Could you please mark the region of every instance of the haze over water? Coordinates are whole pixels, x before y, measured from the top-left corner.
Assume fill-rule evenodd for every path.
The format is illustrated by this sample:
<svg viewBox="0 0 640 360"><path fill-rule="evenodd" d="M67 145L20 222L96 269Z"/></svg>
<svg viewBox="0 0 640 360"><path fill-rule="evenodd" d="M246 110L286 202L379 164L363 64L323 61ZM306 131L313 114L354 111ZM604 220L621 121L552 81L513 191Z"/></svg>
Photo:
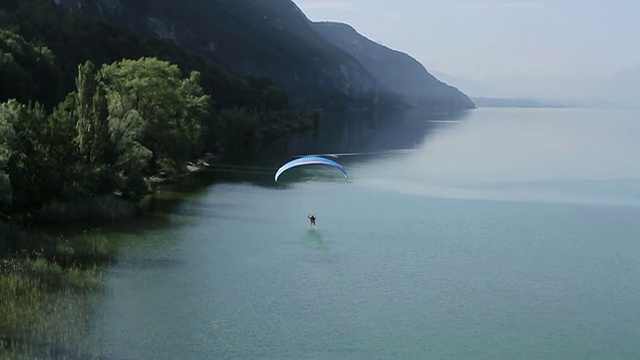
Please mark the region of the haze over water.
<svg viewBox="0 0 640 360"><path fill-rule="evenodd" d="M274 149L274 159L229 174L216 171L213 175L234 181L210 182L197 192L161 192L149 220L163 225L113 231L125 242L118 263L108 271L108 293L97 303L91 340L92 352L116 359L561 359L630 359L640 357L640 260L640 121L639 111L579 109L478 109L453 117L432 117L418 112L374 116L370 114L324 121L318 133L299 138ZM349 181L327 168L290 169L275 185L272 176L278 166L295 154L369 153L337 157L349 173ZM318 230L310 230L305 216L317 212Z"/></svg>

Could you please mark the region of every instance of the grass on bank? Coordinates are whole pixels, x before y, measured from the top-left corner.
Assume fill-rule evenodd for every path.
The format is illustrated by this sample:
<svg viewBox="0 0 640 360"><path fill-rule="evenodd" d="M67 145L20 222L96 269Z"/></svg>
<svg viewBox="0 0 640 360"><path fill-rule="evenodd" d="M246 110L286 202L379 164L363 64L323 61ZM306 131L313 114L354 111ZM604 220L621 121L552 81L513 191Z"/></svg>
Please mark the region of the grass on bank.
<svg viewBox="0 0 640 360"><path fill-rule="evenodd" d="M115 240L98 232L66 237L54 237L44 234L25 230L13 224L0 223L0 306L0 358L15 358L20 354L27 355L31 358L49 357L60 358L77 358L82 352L82 340L85 335L90 311L88 300L93 292L98 291L103 287L102 265L115 260L117 245ZM26 243L29 247L23 248Z"/></svg>

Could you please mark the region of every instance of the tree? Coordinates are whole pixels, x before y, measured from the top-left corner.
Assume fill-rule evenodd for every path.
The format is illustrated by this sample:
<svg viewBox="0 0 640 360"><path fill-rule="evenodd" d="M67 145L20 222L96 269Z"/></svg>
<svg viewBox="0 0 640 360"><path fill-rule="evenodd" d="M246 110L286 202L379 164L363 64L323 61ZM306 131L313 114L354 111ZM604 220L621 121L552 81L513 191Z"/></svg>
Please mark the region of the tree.
<svg viewBox="0 0 640 360"><path fill-rule="evenodd" d="M15 134L12 123L16 120L12 119L17 115L9 109L4 103L0 107L0 204L8 204L12 202L12 194L10 180L7 171L7 165L12 153L13 142L15 139Z"/></svg>
<svg viewBox="0 0 640 360"><path fill-rule="evenodd" d="M109 189L101 192L100 187L104 185L99 175L81 154L76 142L78 137L77 126L77 103L75 93L70 93L53 111L48 117L46 125L50 135L46 140L49 147L48 152L52 162L66 170L60 176L61 189L60 196L65 199L90 196L95 193L108 192Z"/></svg>
<svg viewBox="0 0 640 360"><path fill-rule="evenodd" d="M106 92L104 86L101 82L100 76L91 62L88 61L84 64L78 66L78 75L76 79L76 84L77 90L75 94L75 102L77 121L76 126L77 134L76 141L80 155L84 158L85 162L95 171L107 164L109 155L109 151L112 146L110 139L109 126L109 113Z"/></svg>
<svg viewBox="0 0 640 360"><path fill-rule="evenodd" d="M12 126L15 134L12 151L6 168L10 180L13 196L12 206L15 211L22 212L36 209L54 199L67 200L77 195L89 192L77 167L79 156L73 141L76 135L74 118L72 116L72 100L68 99L55 109L52 114L48 116L42 104L38 103L21 104L14 100L10 100L0 105L0 111Z"/></svg>
<svg viewBox="0 0 640 360"><path fill-rule="evenodd" d="M134 110L145 123L141 144L154 153L150 165L150 171L180 172L185 167L185 163L198 149L202 134L202 124L208 113L209 96L204 95L198 83L199 73L192 72L190 78L182 79L178 66L153 58L142 58L138 60L127 60L104 66L101 71L108 92L116 94L125 113Z"/></svg>
<svg viewBox="0 0 640 360"><path fill-rule="evenodd" d="M152 152L140 143L146 127L146 122L135 109L127 109L124 105L120 94L116 93L109 94L109 124L112 144L114 144L114 159L113 170L117 179L117 186L126 198L134 199L138 199L148 191L144 180L144 171L147 167L152 157Z"/></svg>
<svg viewBox="0 0 640 360"><path fill-rule="evenodd" d="M47 153L48 147L45 140L46 136L46 113L40 103L24 105L14 100L10 100L2 105L4 114L8 114L16 135L13 151L7 166L13 192L13 204L23 210L41 205L51 198L59 191L60 187L52 173L54 166L49 163L50 159Z"/></svg>
<svg viewBox="0 0 640 360"><path fill-rule="evenodd" d="M103 164L107 162L112 144L110 140L109 119L108 100L107 102L106 89L102 83L98 83L95 95L93 100L94 128L91 153L89 161L94 164L98 163Z"/></svg>
<svg viewBox="0 0 640 360"><path fill-rule="evenodd" d="M34 99L39 99L51 109L58 102L62 94L62 74L56 63L53 53L48 48L27 41L21 36L11 31L0 28L0 101L5 101L12 98L25 103Z"/></svg>
<svg viewBox="0 0 640 360"><path fill-rule="evenodd" d="M246 158L254 155L259 146L259 117L254 113L249 113L243 108L237 109L225 109L219 114L218 119L220 127L219 132L224 135L221 147L226 154L238 158Z"/></svg>
<svg viewBox="0 0 640 360"><path fill-rule="evenodd" d="M77 132L76 142L81 155L88 159L91 155L93 144L93 129L95 121L93 111L93 101L95 97L97 86L96 71L94 66L91 62L87 62L83 65L78 65L78 74L76 78L76 86L77 90L75 94L75 98L77 122L76 128Z"/></svg>

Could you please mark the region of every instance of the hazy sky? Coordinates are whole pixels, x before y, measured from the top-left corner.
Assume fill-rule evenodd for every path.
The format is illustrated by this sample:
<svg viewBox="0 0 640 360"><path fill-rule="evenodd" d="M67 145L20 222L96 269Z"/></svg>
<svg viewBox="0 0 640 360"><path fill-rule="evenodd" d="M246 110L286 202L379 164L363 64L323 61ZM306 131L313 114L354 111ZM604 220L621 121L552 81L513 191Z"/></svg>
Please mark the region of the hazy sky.
<svg viewBox="0 0 640 360"><path fill-rule="evenodd" d="M497 92L507 96L524 95L534 96L543 94L558 95L578 93L594 81L610 77L619 71L640 66L640 1L630 0L591 1L586 0L320 0L293 0L312 21L332 20L350 24L363 35L388 47L406 52L421 62L431 72L441 72L465 79L478 81Z"/></svg>

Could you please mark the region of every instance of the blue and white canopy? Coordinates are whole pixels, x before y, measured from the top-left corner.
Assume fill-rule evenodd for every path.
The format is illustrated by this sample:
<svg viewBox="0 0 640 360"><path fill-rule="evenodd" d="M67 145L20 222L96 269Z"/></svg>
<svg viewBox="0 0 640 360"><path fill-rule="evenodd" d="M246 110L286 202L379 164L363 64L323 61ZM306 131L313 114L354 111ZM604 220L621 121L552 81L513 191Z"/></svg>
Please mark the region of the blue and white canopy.
<svg viewBox="0 0 640 360"><path fill-rule="evenodd" d="M346 170L339 164L335 161L318 156L305 156L300 158L292 160L286 163L280 167L277 171L275 175L275 181L277 182L281 174L290 169L296 167L304 165L312 165L317 164L330 166L335 168L342 172L345 178L349 178L348 177Z"/></svg>

